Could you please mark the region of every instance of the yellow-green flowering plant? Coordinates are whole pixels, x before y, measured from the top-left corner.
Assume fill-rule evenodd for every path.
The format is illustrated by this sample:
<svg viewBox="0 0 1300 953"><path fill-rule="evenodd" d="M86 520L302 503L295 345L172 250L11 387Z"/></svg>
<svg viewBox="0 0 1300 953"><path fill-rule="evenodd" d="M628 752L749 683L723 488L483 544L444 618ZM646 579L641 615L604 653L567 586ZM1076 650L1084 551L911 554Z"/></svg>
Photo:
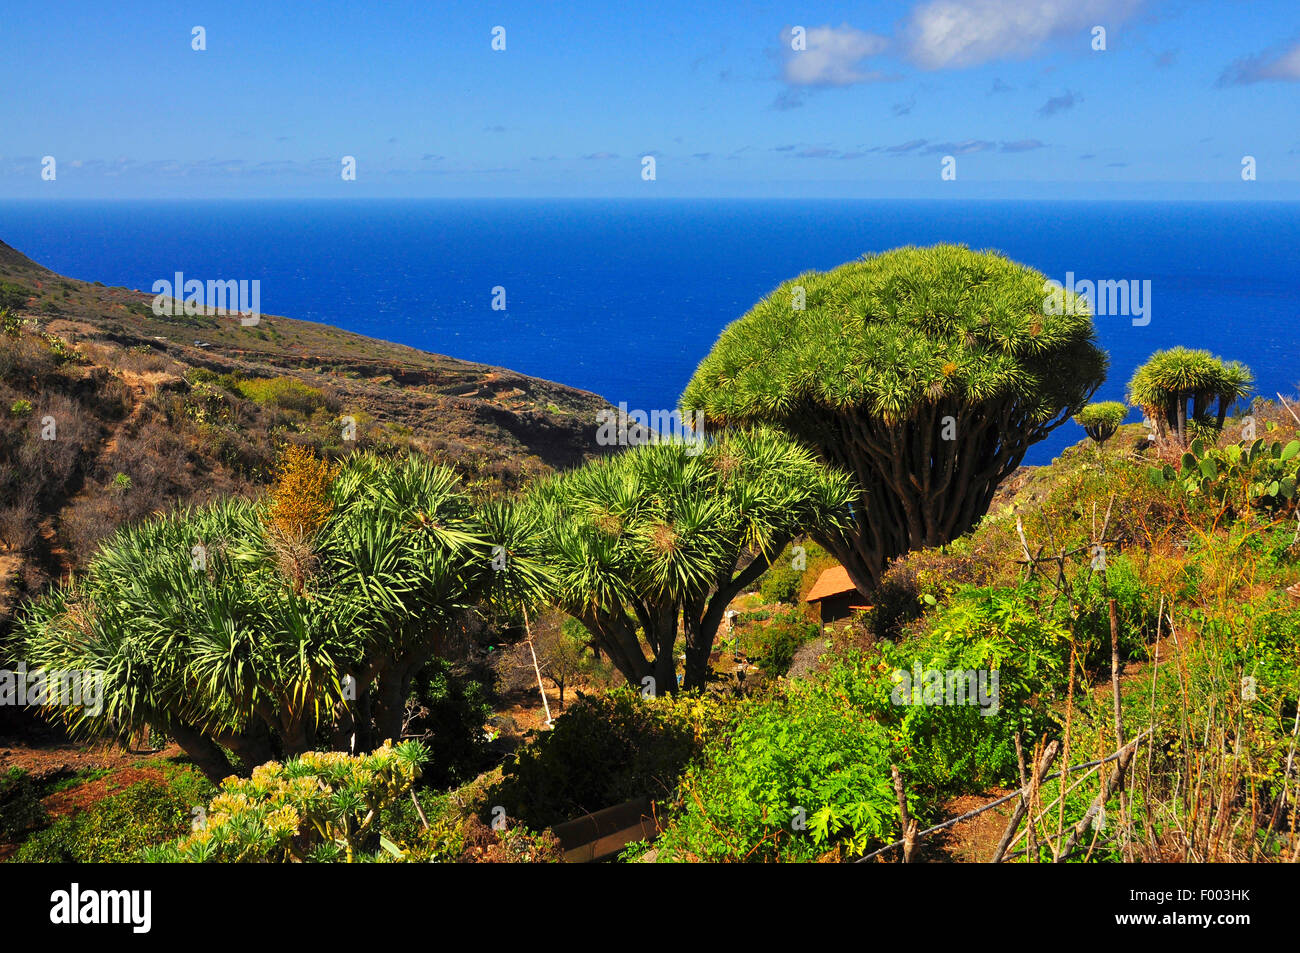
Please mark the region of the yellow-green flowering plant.
<svg viewBox="0 0 1300 953"><path fill-rule="evenodd" d="M394 746L390 741L370 753L354 756L339 752L308 752L284 762L269 762L255 769L250 778L227 778L207 809L197 809L193 833L173 843L146 851L144 859L151 862L344 862L405 858L405 851L376 827L384 809L409 795L429 755L425 746L410 740Z"/></svg>

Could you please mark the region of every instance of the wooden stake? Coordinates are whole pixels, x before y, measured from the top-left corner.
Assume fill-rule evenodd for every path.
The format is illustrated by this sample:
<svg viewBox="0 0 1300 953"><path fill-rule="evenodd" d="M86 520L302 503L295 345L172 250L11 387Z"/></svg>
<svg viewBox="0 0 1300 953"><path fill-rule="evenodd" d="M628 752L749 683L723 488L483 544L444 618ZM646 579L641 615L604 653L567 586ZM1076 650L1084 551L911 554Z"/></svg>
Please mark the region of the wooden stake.
<svg viewBox="0 0 1300 953"><path fill-rule="evenodd" d="M991 860L992 863L1000 863L1015 833L1028 810L1039 786L1047 774L1059 750L1059 741L1053 740L1047 746L1033 778L1027 787L1022 788L1021 797L1016 806Z"/></svg>

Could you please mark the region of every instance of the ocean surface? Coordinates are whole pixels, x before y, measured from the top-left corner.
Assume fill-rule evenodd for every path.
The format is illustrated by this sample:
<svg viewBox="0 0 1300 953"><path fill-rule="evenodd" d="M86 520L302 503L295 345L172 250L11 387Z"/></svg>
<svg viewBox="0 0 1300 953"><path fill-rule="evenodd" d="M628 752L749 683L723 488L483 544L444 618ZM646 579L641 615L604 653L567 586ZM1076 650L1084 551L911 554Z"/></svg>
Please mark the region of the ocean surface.
<svg viewBox="0 0 1300 953"><path fill-rule="evenodd" d="M647 411L672 408L696 365L722 329L783 280L807 269L827 269L866 253L901 245L949 241L999 250L1055 279L1151 281L1150 323L1136 327L1129 316L1098 316L1099 342L1111 353L1111 375L1095 399L1120 399L1132 370L1156 349L1182 343L1243 361L1254 370L1259 394L1295 393L1300 376L1294 361L1300 323L1300 203L1019 202L786 200L557 200L509 200L121 202L0 202L0 238L55 271L85 280L142 289L181 270L188 278L261 280L261 312L330 323L360 333L559 381ZM1071 422L1034 448L1025 462L1045 463L1084 434ZM506 310L491 308L496 287L505 288Z"/></svg>

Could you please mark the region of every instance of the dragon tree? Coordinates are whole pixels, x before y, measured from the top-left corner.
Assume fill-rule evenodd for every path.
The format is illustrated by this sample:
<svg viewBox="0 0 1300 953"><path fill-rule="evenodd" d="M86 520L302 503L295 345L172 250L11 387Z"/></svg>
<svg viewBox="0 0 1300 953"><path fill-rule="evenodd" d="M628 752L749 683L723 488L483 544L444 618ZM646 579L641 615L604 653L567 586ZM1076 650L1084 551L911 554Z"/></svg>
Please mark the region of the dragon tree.
<svg viewBox="0 0 1300 953"><path fill-rule="evenodd" d="M683 409L702 412L712 429L766 423L779 426L855 477L857 493L845 529L814 534L840 559L857 588L869 595L891 559L913 548L942 544L966 532L987 510L999 483L1019 466L1027 450L1083 408L1105 377L1108 359L1098 346L1086 302L1071 294L1062 307L1049 307L1044 275L994 252L975 252L963 246L902 247L845 264L828 272L807 272L787 281L725 329L688 384L682 399Z"/></svg>
<svg viewBox="0 0 1300 953"><path fill-rule="evenodd" d="M1197 433L1216 434L1222 430L1228 411L1235 402L1249 395L1254 378L1249 368L1237 361L1226 362L1207 351L1176 347L1156 352L1135 372L1128 386L1128 400L1146 414L1154 424L1157 438L1162 444L1172 437L1180 447L1186 447Z"/></svg>
<svg viewBox="0 0 1300 953"><path fill-rule="evenodd" d="M707 443L665 442L643 445L552 478L535 486L520 509L519 527L532 527L531 542L552 580L556 602L586 627L591 643L600 648L631 684L641 686L651 677L657 691L676 691L676 647L680 630L684 635L684 689L700 688L708 678L708 658L728 603L754 583L796 535L837 525L853 491L847 474L823 466L809 450L770 427L725 434Z"/></svg>

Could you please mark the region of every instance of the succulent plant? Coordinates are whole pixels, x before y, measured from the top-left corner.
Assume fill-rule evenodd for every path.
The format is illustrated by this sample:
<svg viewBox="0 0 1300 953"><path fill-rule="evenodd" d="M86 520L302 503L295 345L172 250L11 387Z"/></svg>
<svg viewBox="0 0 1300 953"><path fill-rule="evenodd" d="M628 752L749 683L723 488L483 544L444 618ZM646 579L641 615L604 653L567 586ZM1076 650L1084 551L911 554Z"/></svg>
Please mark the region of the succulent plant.
<svg viewBox="0 0 1300 953"><path fill-rule="evenodd" d="M1272 512L1293 507L1297 500L1297 483L1300 479L1300 440L1293 440L1284 445L1279 441L1267 442L1262 439L1247 441L1221 448L1210 445L1198 437L1182 456L1180 470L1168 465L1148 468L1148 477L1158 486L1177 485L1190 496L1206 497L1228 506L1244 505Z"/></svg>

